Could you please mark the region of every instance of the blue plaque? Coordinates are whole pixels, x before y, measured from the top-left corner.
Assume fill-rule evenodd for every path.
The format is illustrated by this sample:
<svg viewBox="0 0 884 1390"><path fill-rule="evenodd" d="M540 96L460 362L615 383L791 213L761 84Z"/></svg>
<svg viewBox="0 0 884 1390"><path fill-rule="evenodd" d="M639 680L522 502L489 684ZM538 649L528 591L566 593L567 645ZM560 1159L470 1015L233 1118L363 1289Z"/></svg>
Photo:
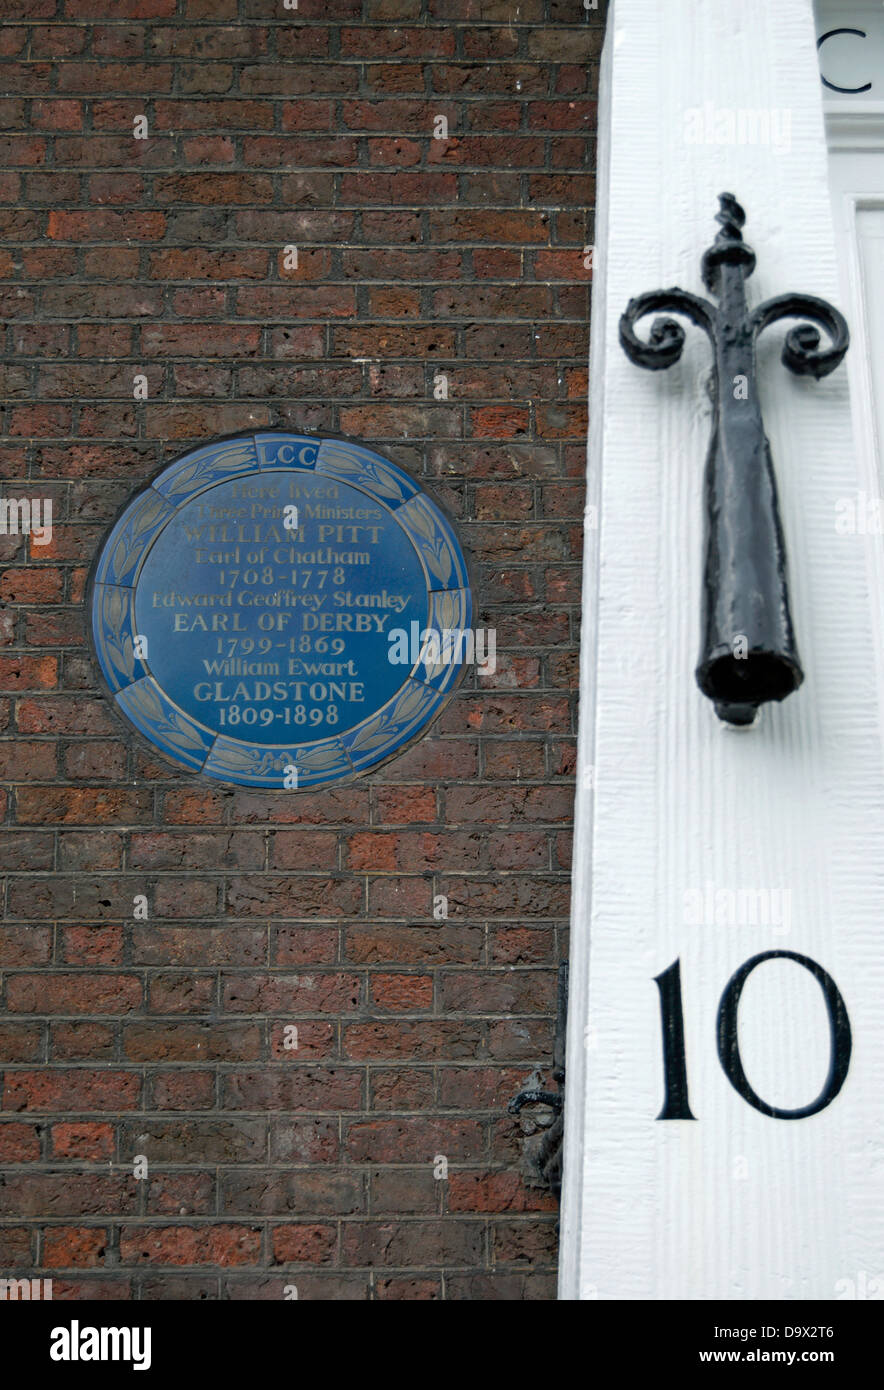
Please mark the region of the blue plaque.
<svg viewBox="0 0 884 1390"><path fill-rule="evenodd" d="M339 782L375 769L422 733L452 695L469 656L473 603L466 561L452 526L435 502L400 468L354 441L277 433L232 437L198 448L165 467L126 505L106 537L93 565L89 593L91 635L104 683L117 709L153 746L177 765L226 783L291 790Z"/></svg>

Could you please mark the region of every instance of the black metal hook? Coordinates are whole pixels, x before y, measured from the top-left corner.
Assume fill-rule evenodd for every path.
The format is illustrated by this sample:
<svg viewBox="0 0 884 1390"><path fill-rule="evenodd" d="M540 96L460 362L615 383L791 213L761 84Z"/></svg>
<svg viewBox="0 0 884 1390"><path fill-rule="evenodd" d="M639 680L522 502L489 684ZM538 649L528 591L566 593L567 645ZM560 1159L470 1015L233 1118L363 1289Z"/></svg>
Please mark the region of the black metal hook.
<svg viewBox="0 0 884 1390"><path fill-rule="evenodd" d="M714 243L702 256L702 277L719 305L676 288L651 292L631 300L619 323L620 342L631 361L650 370L663 370L679 360L685 343L684 329L675 319L656 318L646 344L635 335L636 321L656 310L680 312L706 332L715 353L714 423L705 473L705 530L702 633L700 656L695 674L700 690L713 701L719 718L735 726L751 725L762 703L782 700L801 685L803 678L789 607L785 542L780 518L772 455L764 429L757 389L756 338L768 325L789 316L811 321L793 327L785 337L781 360L793 373L820 378L836 369L849 348L849 330L841 313L822 298L792 293L769 300L751 312L746 306L745 281L755 268L757 256L741 237L746 213L731 193L720 194L719 230ZM824 328L832 342L823 349L817 324Z"/></svg>

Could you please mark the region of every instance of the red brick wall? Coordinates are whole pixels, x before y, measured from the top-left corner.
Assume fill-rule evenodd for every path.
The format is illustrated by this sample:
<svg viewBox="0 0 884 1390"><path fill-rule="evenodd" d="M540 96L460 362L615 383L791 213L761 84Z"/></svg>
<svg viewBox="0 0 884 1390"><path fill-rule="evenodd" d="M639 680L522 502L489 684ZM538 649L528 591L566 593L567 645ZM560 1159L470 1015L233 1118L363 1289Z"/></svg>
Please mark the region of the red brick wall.
<svg viewBox="0 0 884 1390"><path fill-rule="evenodd" d="M51 1274L57 1297L280 1297L289 1283L305 1298L554 1298L555 1203L521 1181L521 1129L505 1106L535 1066L550 1067L556 962L566 953L584 453L588 288L582 248L592 240L595 85L604 16L571 0L310 0L291 13L280 0L14 0L0 34L0 288L5 326L0 467L7 494L53 499L56 532L48 547L0 536L0 755L4 921L0 930L0 1273ZM376 775L333 791L269 795L223 789L178 772L133 741L100 696L84 636L83 580L107 524L121 503L157 466L204 438L259 426L358 435L421 478L456 517L476 562L480 625L497 629L497 674L467 681L430 734ZM449 920L433 921L432 895L448 895ZM299 270L281 267L285 244L299 246ZM149 921L133 921L133 897L148 896ZM147 374L150 399L134 401L133 376ZM434 373L448 376L449 399L434 400ZM285 1050L283 1027L295 1023L300 1048ZM133 1179L136 1154L149 1159L148 1179ZM132 138L137 115L147 116L149 139ZM437 1154L449 1161L448 1180L433 1177ZM451 138L432 138L440 114Z"/></svg>

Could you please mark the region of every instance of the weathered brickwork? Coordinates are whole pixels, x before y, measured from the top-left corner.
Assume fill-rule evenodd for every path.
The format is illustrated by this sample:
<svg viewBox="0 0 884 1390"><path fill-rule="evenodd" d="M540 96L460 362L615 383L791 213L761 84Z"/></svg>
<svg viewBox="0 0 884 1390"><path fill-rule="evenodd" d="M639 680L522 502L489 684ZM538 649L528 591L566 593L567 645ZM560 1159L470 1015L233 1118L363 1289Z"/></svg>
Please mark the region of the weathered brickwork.
<svg viewBox="0 0 884 1390"><path fill-rule="evenodd" d="M555 1297L555 1202L520 1176L522 1131L505 1106L533 1070L551 1066L556 964L567 951L579 599L596 85L604 15L573 0L302 0L294 12L281 0L13 0L0 33L0 267L3 337L1 470L4 496L52 499L52 540L0 535L0 851L4 916L0 932L0 1272L52 1275L55 1297L280 1298L295 1284L300 1298L491 1299ZM422 479L454 516L475 563L480 625L497 631L497 673L468 678L429 735L368 779L326 792L260 794L224 789L176 771L127 733L100 694L85 637L83 598L89 565L111 516L148 474L198 441L261 426L359 436ZM448 897L448 919L433 919L436 896ZM136 896L147 896L148 920L134 919ZM147 376L148 399L134 398L135 376Z"/></svg>

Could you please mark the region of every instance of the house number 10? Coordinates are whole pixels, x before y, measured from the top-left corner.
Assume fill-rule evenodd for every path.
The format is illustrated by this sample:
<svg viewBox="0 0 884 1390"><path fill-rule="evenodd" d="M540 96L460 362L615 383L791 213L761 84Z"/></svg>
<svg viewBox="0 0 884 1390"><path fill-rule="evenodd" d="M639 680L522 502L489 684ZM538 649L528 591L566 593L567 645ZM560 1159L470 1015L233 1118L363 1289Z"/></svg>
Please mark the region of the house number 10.
<svg viewBox="0 0 884 1390"><path fill-rule="evenodd" d="M823 967L809 957L787 950L772 950L754 956L738 969L726 986L719 1005L717 1023L717 1039L719 1060L726 1076L742 1098L763 1114L781 1119L793 1120L809 1117L826 1108L839 1093L848 1072L852 1045L850 1025L844 1001L835 983ZM823 992L830 1025L830 1065L827 1080L820 1094L812 1103L797 1109L785 1109L767 1103L754 1091L745 1074L739 1049L737 1019L740 998L748 977L759 964L772 959L789 959L808 970L818 982ZM668 969L655 978L660 994L665 1092L664 1101L658 1120L694 1120L689 1103L685 1049L680 962L678 958Z"/></svg>

